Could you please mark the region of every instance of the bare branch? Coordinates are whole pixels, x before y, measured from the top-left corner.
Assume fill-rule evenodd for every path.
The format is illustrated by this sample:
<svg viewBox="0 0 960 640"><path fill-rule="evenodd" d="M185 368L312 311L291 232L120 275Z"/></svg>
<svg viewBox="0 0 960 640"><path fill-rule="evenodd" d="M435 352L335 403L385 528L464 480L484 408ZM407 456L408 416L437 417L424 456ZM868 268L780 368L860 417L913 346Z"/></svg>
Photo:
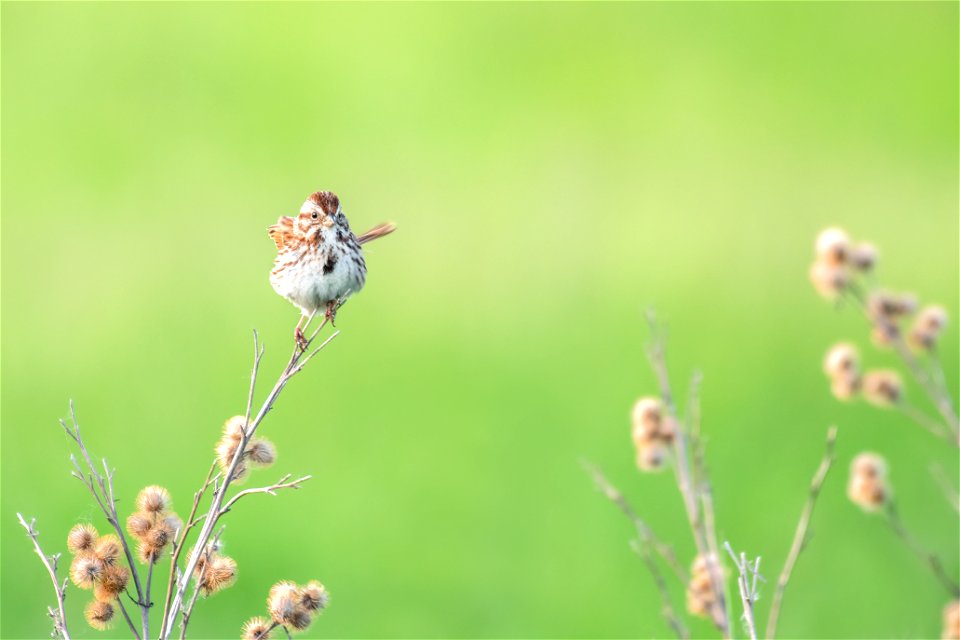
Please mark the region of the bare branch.
<svg viewBox="0 0 960 640"><path fill-rule="evenodd" d="M651 547L655 549L674 570L683 584L688 580L680 575L682 571L671 551L664 553L664 546L657 540L648 526L638 515L621 493L609 482L598 468L583 460L582 465L593 478L596 485L606 497L619 507L636 528L638 539L632 547L645 563L653 578L660 594L662 606L661 613L678 638L684 639L689 638L689 633L672 606L670 594L665 581L650 552Z"/></svg>
<svg viewBox="0 0 960 640"><path fill-rule="evenodd" d="M907 547L929 566L937 579L954 599L960 598L960 586L953 579L948 576L938 555L925 549L921 543L907 530L900 517L895 504L891 500L885 509L886 520L898 537L905 543Z"/></svg>
<svg viewBox="0 0 960 640"><path fill-rule="evenodd" d="M222 516L226 514L238 500L244 496L257 493L266 493L270 495L276 495L276 491L284 488L299 489L300 484L312 478L310 475L304 476L291 481L288 481L292 474L287 474L275 483L269 486L248 489L238 492L233 498L228 501L220 511L218 515Z"/></svg>
<svg viewBox="0 0 960 640"><path fill-rule="evenodd" d="M801 552L805 548L808 538L808 529L814 508L824 482L835 459L835 445L837 433L837 427L829 427L826 442L826 450L810 484L809 493L796 529L788 556L778 580L768 619L765 637L769 640L775 638L779 615L785 590L792 574L793 569Z"/></svg>
<svg viewBox="0 0 960 640"><path fill-rule="evenodd" d="M53 632L54 636L66 640L70 640L65 613L64 604L67 582L65 578L61 587L56 574L60 553L49 557L44 553L38 541L39 532L35 528L35 518L28 524L20 513L16 513L17 517L34 546L34 550L49 573L55 591L58 609L54 611L53 607L48 607L48 611L53 621L54 628Z"/></svg>
<svg viewBox="0 0 960 640"><path fill-rule="evenodd" d="M758 580L763 580L759 573L760 556L756 558L752 564L748 561L745 553L741 553L738 558L728 541L723 544L738 570L738 584L743 610L742 616L747 634L751 640L756 640L757 636L754 618L753 607L758 598L757 584Z"/></svg>
<svg viewBox="0 0 960 640"><path fill-rule="evenodd" d="M960 514L960 493L951 485L950 481L946 476L943 469L938 463L931 467L931 472L944 494L945 498L948 502L953 510Z"/></svg>

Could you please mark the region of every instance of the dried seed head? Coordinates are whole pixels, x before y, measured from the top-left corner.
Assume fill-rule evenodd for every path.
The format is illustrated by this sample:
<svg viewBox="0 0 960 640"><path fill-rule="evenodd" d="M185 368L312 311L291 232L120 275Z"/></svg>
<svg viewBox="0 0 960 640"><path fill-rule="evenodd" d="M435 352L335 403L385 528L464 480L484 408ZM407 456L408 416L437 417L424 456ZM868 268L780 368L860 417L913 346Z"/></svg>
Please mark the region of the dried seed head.
<svg viewBox="0 0 960 640"><path fill-rule="evenodd" d="M891 322L895 321L904 316L914 312L917 304L915 296L911 294L898 294L887 292L878 292L869 296L867 306L870 316L875 322L885 320Z"/></svg>
<svg viewBox="0 0 960 640"><path fill-rule="evenodd" d="M632 421L634 425L651 425L654 432L659 425L663 414L663 409L661 401L657 398L653 397L644 397L637 400L634 405L631 414Z"/></svg>
<svg viewBox="0 0 960 640"><path fill-rule="evenodd" d="M310 612L315 612L326 608L329 598L328 593L323 585L317 581L311 581L301 590L300 603L304 609Z"/></svg>
<svg viewBox="0 0 960 640"><path fill-rule="evenodd" d="M841 375L832 379L831 384L831 392L836 398L842 401L847 401L856 396L860 389L861 380L858 376L852 375Z"/></svg>
<svg viewBox="0 0 960 640"><path fill-rule="evenodd" d="M148 515L141 512L137 512L128 517L126 524L129 533L136 538L141 539L146 536L152 525L152 518Z"/></svg>
<svg viewBox="0 0 960 640"><path fill-rule="evenodd" d="M267 603L267 607L273 621L283 625L289 624L295 612L300 609L299 602L299 590L296 584L288 581L283 581L272 586L268 595Z"/></svg>
<svg viewBox="0 0 960 640"><path fill-rule="evenodd" d="M225 423L223 429L223 437L220 441L226 441L231 440L236 443L241 442L246 425L246 417L242 415L230 417Z"/></svg>
<svg viewBox="0 0 960 640"><path fill-rule="evenodd" d="M693 562L691 569L691 578L686 590L687 609L693 615L701 617L709 617L709 613L717 602L711 574L712 569L720 570L715 558L698 555Z"/></svg>
<svg viewBox="0 0 960 640"><path fill-rule="evenodd" d="M876 511L886 504L891 496L886 480L886 464L883 458L873 453L861 453L851 462L851 470L847 490L849 499L866 511Z"/></svg>
<svg viewBox="0 0 960 640"><path fill-rule="evenodd" d="M834 227L825 229L817 236L815 247L817 258L826 264L837 265L843 264L846 260L850 251L850 241L846 232L839 228Z"/></svg>
<svg viewBox="0 0 960 640"><path fill-rule="evenodd" d="M70 552L74 554L90 551L94 548L98 538L98 534L95 528L90 524L82 523L74 526L67 535L67 545Z"/></svg>
<svg viewBox="0 0 960 640"><path fill-rule="evenodd" d="M312 617L310 613L301 607L297 607L293 612L284 625L295 631L302 631L307 629L310 625L312 621Z"/></svg>
<svg viewBox="0 0 960 640"><path fill-rule="evenodd" d="M85 617L89 625L98 630L104 630L109 629L112 625L114 614L114 609L111 603L94 600L85 608Z"/></svg>
<svg viewBox="0 0 960 640"><path fill-rule="evenodd" d="M900 333L899 329L895 324L889 323L885 323L881 325L879 324L873 326L871 330L870 337L873 344L879 348L886 348L892 345Z"/></svg>
<svg viewBox="0 0 960 640"><path fill-rule="evenodd" d="M647 472L653 472L663 470L667 455L667 448L660 442L656 440L638 444L636 452L636 463L639 470Z"/></svg>
<svg viewBox="0 0 960 640"><path fill-rule="evenodd" d="M276 459L276 450L273 444L268 440L260 438L255 438L248 446L245 452L246 459L252 464L265 467L273 464Z"/></svg>
<svg viewBox="0 0 960 640"><path fill-rule="evenodd" d="M857 270L863 272L869 272L875 267L877 260L877 251L873 244L867 243L861 243L852 250L849 255L849 263Z"/></svg>
<svg viewBox="0 0 960 640"><path fill-rule="evenodd" d="M662 420L660 428L657 435L659 440L665 444L669 445L673 442L678 428L676 419L666 415Z"/></svg>
<svg viewBox="0 0 960 640"><path fill-rule="evenodd" d="M84 553L75 557L71 564L70 571L70 577L75 585L83 589L90 589L103 572L106 566L104 562L91 553Z"/></svg>
<svg viewBox="0 0 960 640"><path fill-rule="evenodd" d="M851 464L851 474L860 478L873 479L884 479L887 474L887 467L884 458L880 455L868 452L864 452L857 455L853 460Z"/></svg>
<svg viewBox="0 0 960 640"><path fill-rule="evenodd" d="M943 612L943 629L941 637L944 640L960 640L960 600L954 600L945 606Z"/></svg>
<svg viewBox="0 0 960 640"><path fill-rule="evenodd" d="M176 535L183 527L183 522L177 514L169 514L164 520L165 524L172 533L171 540L175 539Z"/></svg>
<svg viewBox="0 0 960 640"><path fill-rule="evenodd" d="M838 343L830 348L825 357L823 367L824 371L827 376L832 378L843 375L847 376L852 375L856 375L859 371L859 357L855 346L848 343Z"/></svg>
<svg viewBox="0 0 960 640"><path fill-rule="evenodd" d="M148 564L154 564L159 561L161 555L160 550L155 547L147 541L141 541L137 548L137 556L141 563Z"/></svg>
<svg viewBox="0 0 960 640"><path fill-rule="evenodd" d="M119 540L114 534L108 534L100 538L95 546L94 555L101 560L107 565L115 564L121 554L122 548Z"/></svg>
<svg viewBox="0 0 960 640"><path fill-rule="evenodd" d="M203 575L200 581L200 588L204 595L208 596L232 585L236 581L237 566L236 562L231 558L224 556L214 556L209 559L203 571Z"/></svg>
<svg viewBox="0 0 960 640"><path fill-rule="evenodd" d="M891 370L876 370L867 372L864 376L862 382L862 389L865 399L873 405L881 407L888 407L896 404L902 399L902 384L899 374Z"/></svg>
<svg viewBox="0 0 960 640"><path fill-rule="evenodd" d="M849 274L846 268L842 265L829 264L824 262L819 261L812 264L809 274L811 282L817 292L823 297L831 300L837 298L846 288L850 282Z"/></svg>
<svg viewBox="0 0 960 640"><path fill-rule="evenodd" d="M166 519L160 520L151 527L144 539L144 541L158 551L162 551L165 546L173 541L176 530L172 527L170 522Z"/></svg>
<svg viewBox="0 0 960 640"><path fill-rule="evenodd" d="M163 487L157 485L153 485L145 488L140 492L137 498L137 503L138 510L151 514L162 514L169 510L172 504L169 492Z"/></svg>
<svg viewBox="0 0 960 640"><path fill-rule="evenodd" d="M932 332L939 332L947 325L948 317L946 310L942 307L938 305L931 305L923 308L918 314L915 322L916 326Z"/></svg>
<svg viewBox="0 0 960 640"><path fill-rule="evenodd" d="M242 640L270 640L271 636L270 632L272 624L271 621L263 617L254 617L247 621L242 628Z"/></svg>
<svg viewBox="0 0 960 640"><path fill-rule="evenodd" d="M919 312L908 335L909 342L913 348L923 351L934 348L942 330L947 323L947 315L945 310L938 306L927 306Z"/></svg>
<svg viewBox="0 0 960 640"><path fill-rule="evenodd" d="M96 582L94 589L94 597L101 602L109 602L117 598L123 591L126 587L129 579L129 572L127 568L122 565L107 565L100 577Z"/></svg>

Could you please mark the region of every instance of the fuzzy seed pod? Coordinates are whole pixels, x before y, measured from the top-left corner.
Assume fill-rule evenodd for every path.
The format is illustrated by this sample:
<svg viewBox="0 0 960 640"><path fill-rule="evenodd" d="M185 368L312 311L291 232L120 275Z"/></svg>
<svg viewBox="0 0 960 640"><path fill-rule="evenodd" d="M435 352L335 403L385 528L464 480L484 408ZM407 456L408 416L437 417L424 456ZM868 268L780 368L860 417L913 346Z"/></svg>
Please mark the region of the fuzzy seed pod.
<svg viewBox="0 0 960 640"><path fill-rule="evenodd" d="M242 640L270 640L271 636L271 621L263 617L254 617L247 621L242 628Z"/></svg>
<svg viewBox="0 0 960 640"><path fill-rule="evenodd" d="M850 252L848 260L851 265L857 270L863 272L869 272L875 267L877 260L877 251L873 244L867 243L861 243Z"/></svg>
<svg viewBox="0 0 960 640"><path fill-rule="evenodd" d="M825 264L832 265L841 265L846 261L850 251L850 241L846 232L838 227L824 229L817 237L815 247L817 258Z"/></svg>
<svg viewBox="0 0 960 640"><path fill-rule="evenodd" d="M72 554L76 554L85 552L92 551L99 537L96 529L91 524L82 523L74 526L68 534L67 541L67 547Z"/></svg>
<svg viewBox="0 0 960 640"><path fill-rule="evenodd" d="M903 391L900 376L893 370L876 370L867 372L863 377L862 388L865 400L878 407L888 407L896 404L901 400Z"/></svg>
<svg viewBox="0 0 960 640"><path fill-rule="evenodd" d="M298 607L287 620L285 627L286 626L295 631L304 631L309 627L312 621L312 617L310 613L305 610L301 607Z"/></svg>
<svg viewBox="0 0 960 640"><path fill-rule="evenodd" d="M935 347L941 332L947 321L946 311L940 306L927 306L919 312L908 335L908 339L911 346L918 351L928 351Z"/></svg>
<svg viewBox="0 0 960 640"><path fill-rule="evenodd" d="M812 264L809 275L812 284L817 292L823 297L829 300L837 298L846 288L850 282L849 274L846 268L842 265L829 264L819 261Z"/></svg>
<svg viewBox="0 0 960 640"><path fill-rule="evenodd" d="M256 438L250 443L245 452L245 456L250 463L258 466L265 467L273 464L276 459L276 450L274 445L268 440L260 438Z"/></svg>
<svg viewBox="0 0 960 640"><path fill-rule="evenodd" d="M943 612L943 629L941 637L944 640L960 640L960 600L954 600L945 606Z"/></svg>
<svg viewBox="0 0 960 640"><path fill-rule="evenodd" d="M120 556L122 549L119 539L114 534L108 534L99 539L94 549L94 555L107 565L114 565Z"/></svg>
<svg viewBox="0 0 960 640"><path fill-rule="evenodd" d="M126 524L129 533L136 538L141 539L146 536L152 525L152 518L141 512L137 512L128 517Z"/></svg>
<svg viewBox="0 0 960 640"><path fill-rule="evenodd" d="M871 342L877 347L882 349L890 347L896 340L900 333L899 327L891 323L886 323L882 325L874 325L870 334Z"/></svg>
<svg viewBox="0 0 960 640"><path fill-rule="evenodd" d="M861 381L859 377L848 375L843 375L835 377L831 382L831 391L835 398L842 401L846 401L850 400L856 396L860 389Z"/></svg>
<svg viewBox="0 0 960 640"><path fill-rule="evenodd" d="M246 426L246 417L242 415L238 415L230 418L225 422L223 429L223 437L220 441L232 441L238 444L241 440Z"/></svg>
<svg viewBox="0 0 960 640"><path fill-rule="evenodd" d="M311 581L301 590L300 603L303 608L309 612L316 612L326 608L329 598L328 592L320 582L316 581Z"/></svg>
<svg viewBox="0 0 960 640"><path fill-rule="evenodd" d="M85 608L85 617L89 625L95 629L100 630L104 630L109 629L112 625L114 617L114 609L111 603L94 600Z"/></svg>
<svg viewBox="0 0 960 640"><path fill-rule="evenodd" d="M716 596L710 571L715 568L720 571L715 559L698 555L693 562L691 569L691 577L686 591L688 611L693 615L706 618L716 603Z"/></svg>
<svg viewBox="0 0 960 640"><path fill-rule="evenodd" d="M657 440L646 443L642 443L637 446L636 455L636 463L639 470L647 472L653 472L662 470L667 457L667 448Z"/></svg>
<svg viewBox="0 0 960 640"><path fill-rule="evenodd" d="M144 488L138 495L136 504L139 511L151 514L162 514L169 510L172 504L169 492L165 488L155 485Z"/></svg>
<svg viewBox="0 0 960 640"><path fill-rule="evenodd" d="M102 574L106 566L104 562L91 553L84 553L75 557L71 564L70 571L70 577L76 586L82 589L90 589Z"/></svg>
<svg viewBox="0 0 960 640"><path fill-rule="evenodd" d="M300 609L299 603L300 597L299 590L296 584L288 581L283 581L272 586L268 595L267 604L268 610L273 621L283 625L288 625L293 618L295 613Z"/></svg>
<svg viewBox="0 0 960 640"><path fill-rule="evenodd" d="M663 408L660 400L653 397L644 397L637 400L633 407L631 414L632 423L635 427L640 426L647 428L652 432L655 432L659 426L663 415Z"/></svg>
<svg viewBox="0 0 960 640"><path fill-rule="evenodd" d="M869 453L861 453L853 460L847 490L849 499L866 511L877 511L890 500L890 492L886 480L886 464L883 458L875 454Z"/></svg>
<svg viewBox="0 0 960 640"><path fill-rule="evenodd" d="M144 539L146 543L158 550L161 550L174 539L175 531L171 526L167 519L164 519L159 521L151 527Z"/></svg>
<svg viewBox="0 0 960 640"><path fill-rule="evenodd" d="M118 597L126 587L129 579L129 572L127 568L121 565L107 565L94 587L94 597L101 602L110 602Z"/></svg>
<svg viewBox="0 0 960 640"><path fill-rule="evenodd" d="M880 292L871 295L868 300L867 306L870 317L875 321L884 320L892 322L915 311L917 305L915 296L911 294L897 294L886 292Z"/></svg>
<svg viewBox="0 0 960 640"><path fill-rule="evenodd" d="M208 560L204 568L202 577L199 584L201 590L204 595L208 596L232 585L236 581L237 564L233 559L225 556L214 556Z"/></svg>
<svg viewBox="0 0 960 640"><path fill-rule="evenodd" d="M838 343L831 347L827 353L824 360L823 367L825 373L828 377L833 378L843 375L845 376L856 375L859 373L859 357L856 347L848 343Z"/></svg>

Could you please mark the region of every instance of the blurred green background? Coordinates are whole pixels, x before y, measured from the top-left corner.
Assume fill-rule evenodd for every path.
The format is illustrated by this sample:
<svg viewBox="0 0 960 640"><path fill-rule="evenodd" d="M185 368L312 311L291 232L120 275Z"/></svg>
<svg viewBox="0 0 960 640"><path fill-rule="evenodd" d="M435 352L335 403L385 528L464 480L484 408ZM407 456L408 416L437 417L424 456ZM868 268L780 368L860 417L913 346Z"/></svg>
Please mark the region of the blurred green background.
<svg viewBox="0 0 960 640"><path fill-rule="evenodd" d="M859 342L868 365L894 364L892 355L871 350L861 317L818 299L806 280L815 233L837 223L882 248L880 278L958 313L958 7L957 3L671 4L222 4L4 3L2 7L2 637L46 637L51 588L13 514L36 516L45 549L65 551L64 534L77 521L103 522L82 486L70 477L70 444L56 423L74 398L89 446L115 466L123 514L141 486L162 482L182 515L205 471L222 421L244 409L254 327L266 343L261 394L288 356L297 310L273 293L266 279L275 250L264 229L320 187L337 191L356 231L391 218L399 232L368 247L369 284L338 316L342 335L286 391L261 431L278 445L280 460L246 484L270 483L283 472L315 474L302 491L250 498L227 517L226 547L241 569L237 586L199 605L192 627L195 637L235 638L244 619L263 612L266 591L278 579L321 579L332 592L331 606L306 637L635 637L668 635L650 576L628 546L631 527L595 489L577 462L582 456L599 463L686 562L693 552L671 475L641 476L634 470L627 415L634 398L655 388L644 357L644 309L654 304L671 328L671 368L681 391L695 366L704 372L703 410L722 539L761 557L769 583L757 608L763 621L829 423L840 425L839 460L814 518L815 536L789 588L779 631L786 637L938 637L945 595L925 568L881 524L845 501L846 465L863 448L887 455L904 520L957 574L959 526L927 470L937 461L956 479L957 455L894 413L833 401L820 369L822 353L837 338ZM123 627L102 635L85 626L80 614L90 594L70 588L68 606L75 637L123 637ZM956 322L942 345L953 391L959 378Z"/></svg>

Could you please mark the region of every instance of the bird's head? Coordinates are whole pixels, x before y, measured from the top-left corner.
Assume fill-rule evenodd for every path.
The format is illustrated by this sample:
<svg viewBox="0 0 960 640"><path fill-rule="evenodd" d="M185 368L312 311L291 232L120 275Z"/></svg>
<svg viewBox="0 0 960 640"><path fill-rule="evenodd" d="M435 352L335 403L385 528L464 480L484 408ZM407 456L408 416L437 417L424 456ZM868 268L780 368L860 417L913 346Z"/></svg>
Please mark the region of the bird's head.
<svg viewBox="0 0 960 640"><path fill-rule="evenodd" d="M341 212L340 200L334 193L327 191L319 191L314 193L303 203L296 221L297 225L304 233L321 228L330 228L335 225Z"/></svg>

